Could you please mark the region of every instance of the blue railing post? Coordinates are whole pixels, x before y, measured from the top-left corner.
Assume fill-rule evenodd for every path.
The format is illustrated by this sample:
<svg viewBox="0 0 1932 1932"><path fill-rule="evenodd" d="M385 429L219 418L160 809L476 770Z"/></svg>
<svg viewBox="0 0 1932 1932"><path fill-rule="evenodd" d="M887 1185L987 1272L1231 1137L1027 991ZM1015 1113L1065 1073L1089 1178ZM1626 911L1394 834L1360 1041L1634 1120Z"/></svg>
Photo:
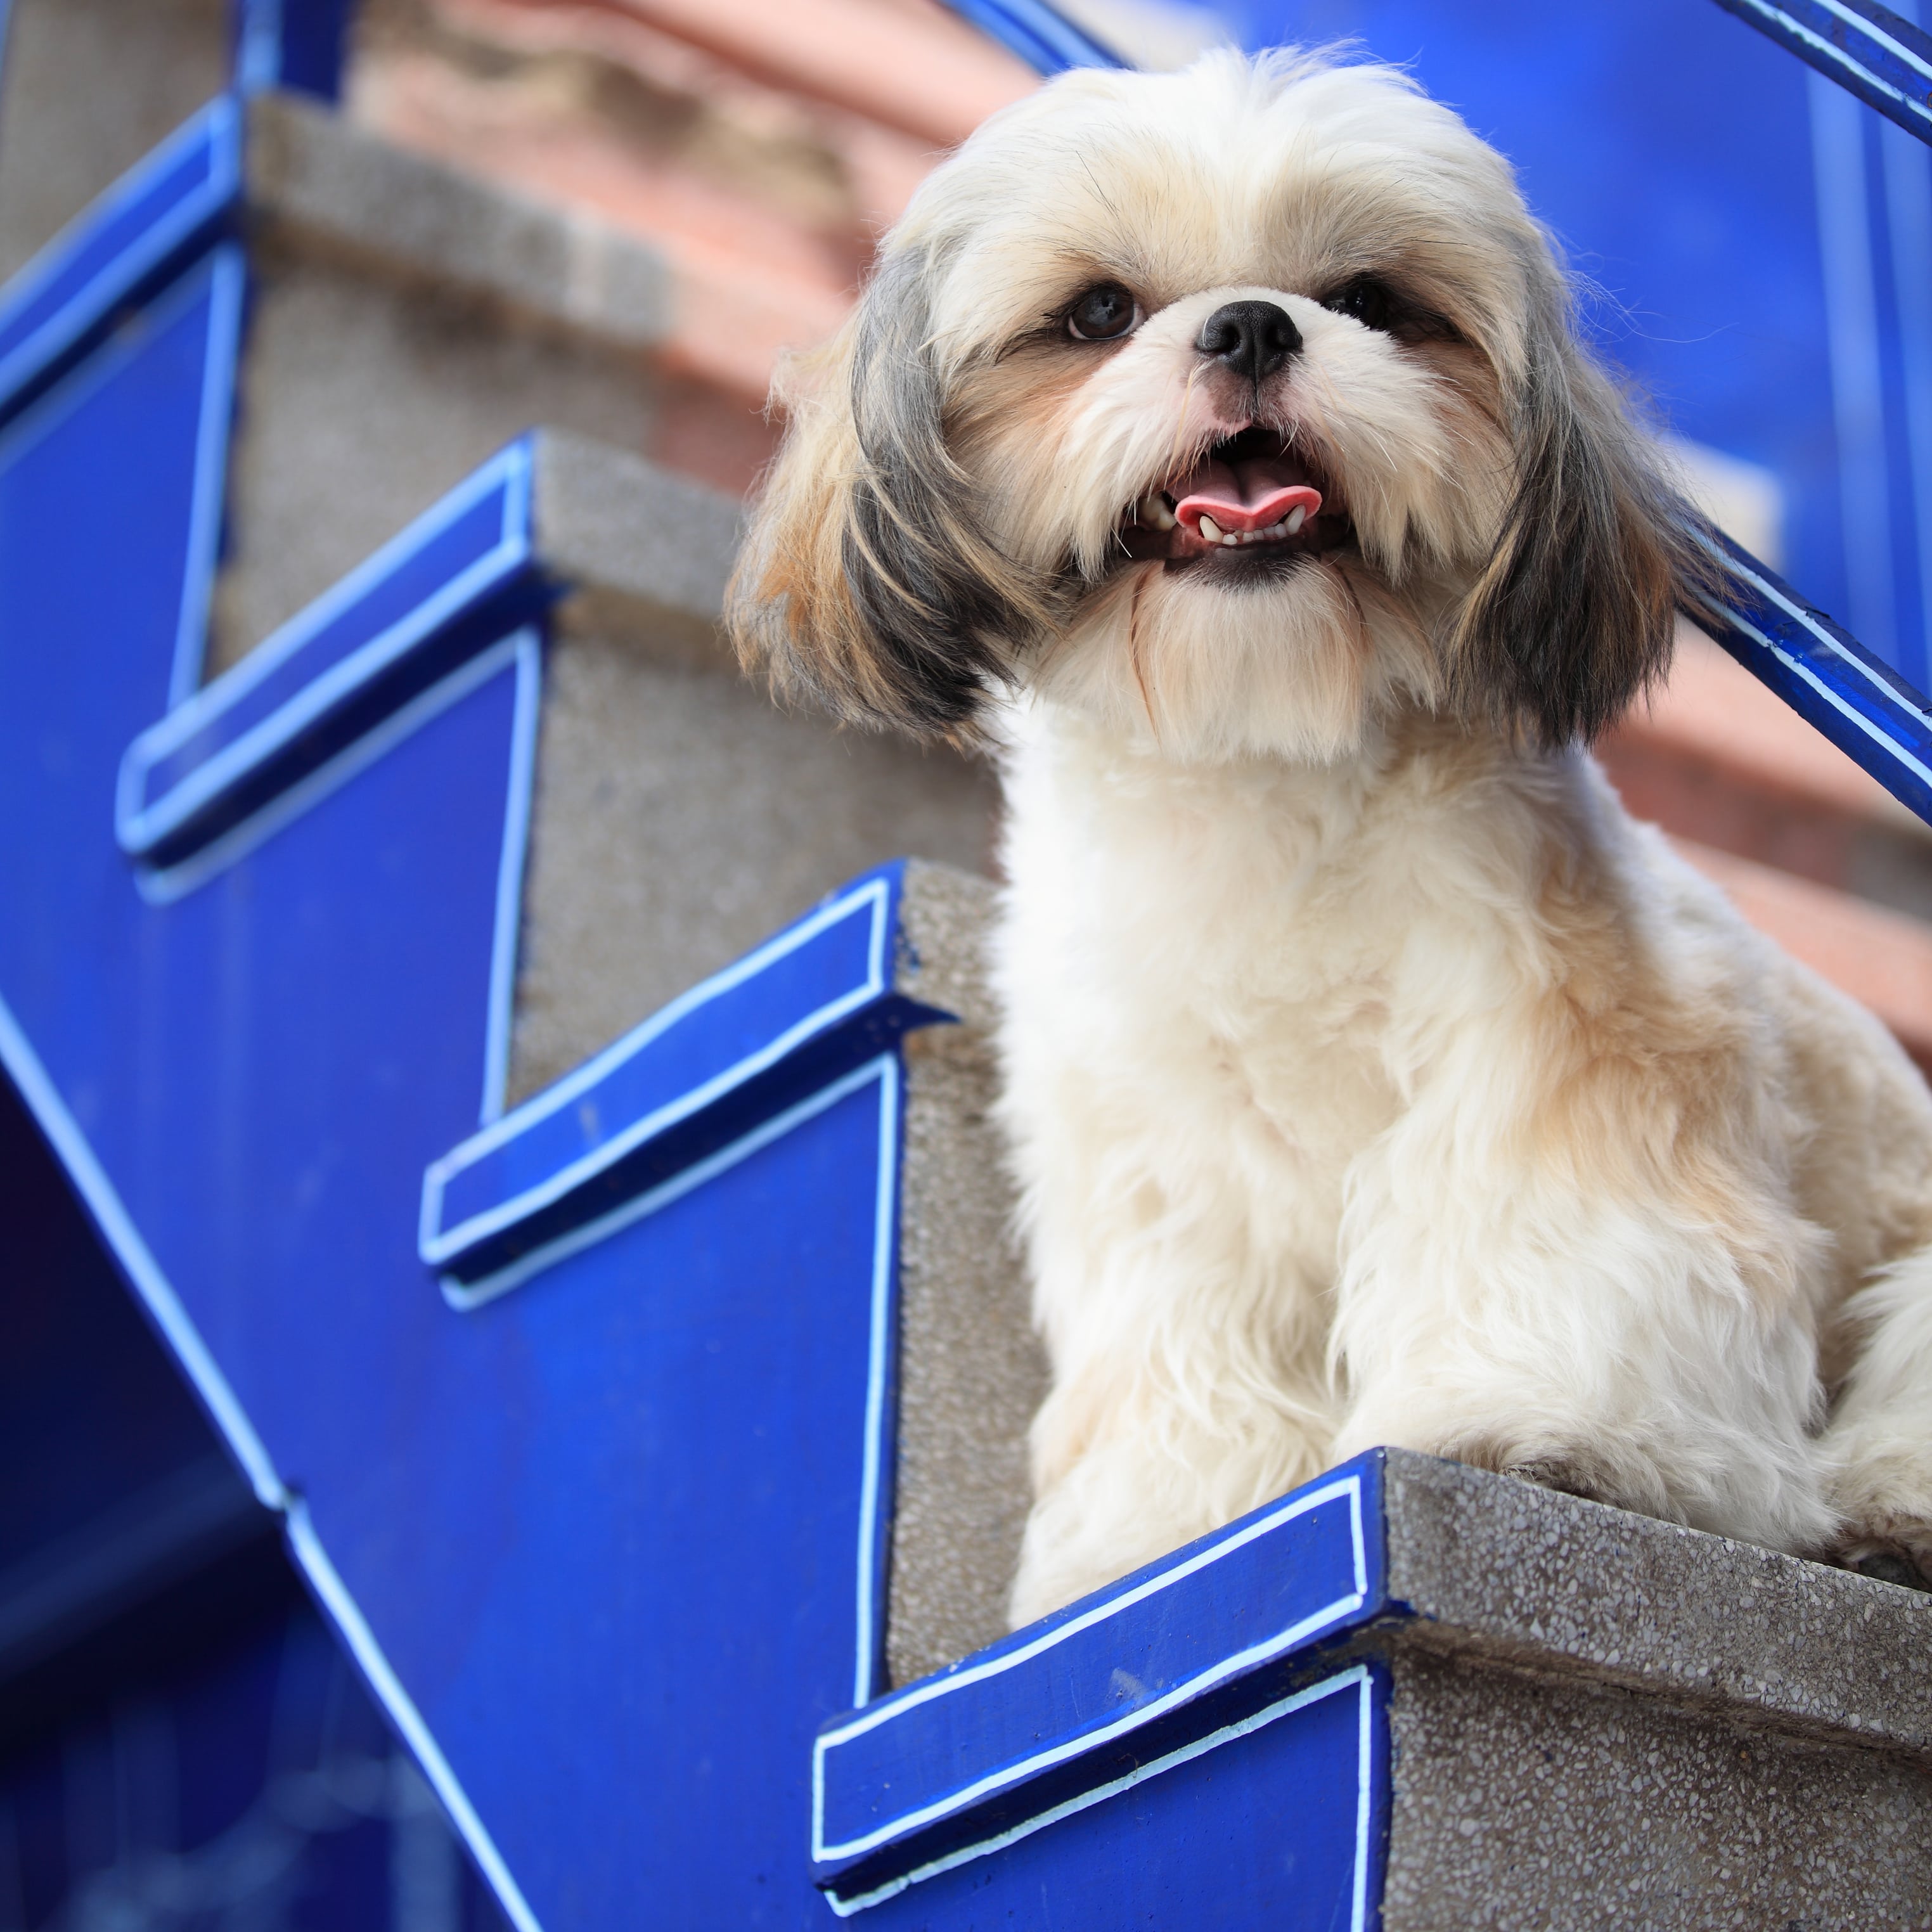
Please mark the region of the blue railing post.
<svg viewBox="0 0 1932 1932"><path fill-rule="evenodd" d="M230 0L236 86L246 94L281 88L332 100L339 98L354 0ZM0 0L0 20L4 20L4 0Z"/></svg>

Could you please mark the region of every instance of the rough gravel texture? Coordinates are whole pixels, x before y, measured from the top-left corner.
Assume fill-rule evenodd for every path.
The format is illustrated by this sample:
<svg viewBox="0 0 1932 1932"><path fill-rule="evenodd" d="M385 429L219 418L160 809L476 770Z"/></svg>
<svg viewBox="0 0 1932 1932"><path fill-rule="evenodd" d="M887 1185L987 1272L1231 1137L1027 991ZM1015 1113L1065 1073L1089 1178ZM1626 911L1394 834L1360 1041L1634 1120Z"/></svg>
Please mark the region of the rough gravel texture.
<svg viewBox="0 0 1932 1932"><path fill-rule="evenodd" d="M964 1024L928 1028L909 1036L902 1228L899 1438L888 1628L888 1664L892 1682L902 1684L940 1668L1004 1634L1006 1606L1029 1501L1025 1432L1047 1383L1044 1355L1028 1322L1024 1273L1010 1229L1011 1194L990 1112L996 1079L985 1030L992 1013L982 950L993 889L988 882L942 866L910 867L903 907L907 948L898 982L912 997L959 1016Z"/></svg>
<svg viewBox="0 0 1932 1932"><path fill-rule="evenodd" d="M1691 1713L1628 1690L1474 1666L1402 1646L1394 1654L1394 1804L1383 1908L1384 1932L1894 1932L1932 1926L1932 1780L1922 1765L1867 1749L1828 1746L1738 1729L1716 1715Z"/></svg>
<svg viewBox="0 0 1932 1932"><path fill-rule="evenodd" d="M1416 1632L1418 1642L1553 1671L1576 1672L1804 1735L1903 1749L1932 1758L1932 1596L1612 1509L1519 1480L1426 1457L1390 1451L1388 1467L1390 1589L1428 1620Z"/></svg>
<svg viewBox="0 0 1932 1932"><path fill-rule="evenodd" d="M548 427L536 438L534 501L539 550L551 573L574 589L561 614L566 633L646 638L654 658L729 674L716 628L724 590L742 530L740 500L594 438Z"/></svg>
<svg viewBox="0 0 1932 1932"><path fill-rule="evenodd" d="M540 735L510 1085L513 1102L556 1078L687 988L752 947L856 874L910 850L975 866L988 848L996 792L989 773L951 753L922 753L892 740L838 732L813 716L782 713L738 676L720 647L700 668L676 649L661 657L650 633L598 637L566 634L551 649Z"/></svg>
<svg viewBox="0 0 1932 1932"><path fill-rule="evenodd" d="M1006 1630L1006 1606L1030 1499L1026 1460L1027 1427L1046 1387L1045 1358L1028 1322L1024 1271L1008 1226L1009 1192L988 1110L994 1085L982 1044L956 1028L916 1034L909 1041L902 1238L899 1442L888 1628L889 1672L896 1684L926 1675L998 1639Z"/></svg>

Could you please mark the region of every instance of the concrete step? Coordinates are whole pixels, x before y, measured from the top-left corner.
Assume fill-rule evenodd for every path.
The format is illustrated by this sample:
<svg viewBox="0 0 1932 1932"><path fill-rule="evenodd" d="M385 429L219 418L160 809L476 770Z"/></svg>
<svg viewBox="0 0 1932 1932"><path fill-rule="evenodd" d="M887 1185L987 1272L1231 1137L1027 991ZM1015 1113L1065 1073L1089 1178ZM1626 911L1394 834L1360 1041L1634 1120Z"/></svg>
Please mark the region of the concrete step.
<svg viewBox="0 0 1932 1932"><path fill-rule="evenodd" d="M1184 1820L1237 1868L1250 1850L1243 1820L1256 1802L1278 1808L1259 1844L1294 1856L1288 1881L1256 1886L1256 1904L1300 1904L1306 1923L1380 1924L1388 1932L1708 1928L1923 1927L1932 1901L1932 1598L1436 1460L1394 1450L1372 1452L945 1672L830 1723L820 1736L818 1880L848 1912L910 1892L914 1923L961 1924L969 1900L1013 1896L1015 1846L1034 1835L1090 1884L1129 1890L1101 1862L1098 1807L1136 1808L1140 1864L1159 1870ZM1219 1892L1216 1868L1195 1874L1195 1895Z"/></svg>
<svg viewBox="0 0 1932 1932"><path fill-rule="evenodd" d="M260 260L209 671L232 666L515 434L540 422L535 488L543 556L569 588L554 628L541 728L510 1098L514 1101L570 1068L853 875L909 850L974 871L990 862L995 788L982 766L778 712L740 678L714 624L739 526L737 501L620 447L647 442L657 381L643 357L663 326L668 272L648 248L596 219L540 206L390 146L304 100L265 96L249 107L247 190Z"/></svg>

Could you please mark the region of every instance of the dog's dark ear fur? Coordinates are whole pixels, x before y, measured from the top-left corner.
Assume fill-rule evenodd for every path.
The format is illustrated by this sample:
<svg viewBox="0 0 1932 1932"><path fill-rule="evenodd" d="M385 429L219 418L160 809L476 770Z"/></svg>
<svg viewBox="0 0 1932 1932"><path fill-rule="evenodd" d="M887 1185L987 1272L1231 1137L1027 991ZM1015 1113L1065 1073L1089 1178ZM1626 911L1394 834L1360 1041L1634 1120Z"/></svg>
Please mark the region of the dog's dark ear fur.
<svg viewBox="0 0 1932 1932"><path fill-rule="evenodd" d="M945 446L943 394L928 335L925 256L909 249L884 259L848 327L828 350L802 364L778 398L790 413L786 440L766 482L727 599L726 621L746 668L764 670L782 695L812 698L851 722L899 727L920 736L970 742L986 695L1004 682L1012 655L1048 621L1045 591L982 535L971 484Z"/></svg>
<svg viewBox="0 0 1932 1932"><path fill-rule="evenodd" d="M1660 468L1654 450L1630 423L1614 386L1576 344L1566 293L1553 264L1544 261L1531 271L1532 317L1522 374L1504 386L1504 403L1517 456L1514 491L1494 554L1460 611L1450 650L1452 682L1462 710L1485 713L1550 746L1597 736L1668 665L1678 602L1708 593L1714 569L1691 531L1696 518Z"/></svg>

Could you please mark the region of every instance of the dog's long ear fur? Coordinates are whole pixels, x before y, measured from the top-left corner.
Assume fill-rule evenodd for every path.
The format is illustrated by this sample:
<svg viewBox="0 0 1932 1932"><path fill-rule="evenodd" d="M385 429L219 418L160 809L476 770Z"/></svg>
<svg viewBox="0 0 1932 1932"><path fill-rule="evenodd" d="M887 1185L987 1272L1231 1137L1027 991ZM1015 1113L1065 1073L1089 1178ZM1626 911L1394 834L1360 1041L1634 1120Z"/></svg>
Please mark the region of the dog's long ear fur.
<svg viewBox="0 0 1932 1932"><path fill-rule="evenodd" d="M885 256L846 330L826 351L800 364L778 398L790 411L788 434L764 486L727 599L726 621L746 668L764 670L781 696L814 699L850 722L900 727L920 736L970 742L984 698L1004 682L1012 656L1049 620L1046 590L1011 562L982 533L970 482L945 446L942 382L928 338L924 252L909 248Z"/></svg>
<svg viewBox="0 0 1932 1932"><path fill-rule="evenodd" d="M1660 467L1655 451L1629 422L1614 386L1576 344L1566 288L1553 262L1544 259L1530 267L1530 325L1520 371L1504 385L1504 403L1517 457L1513 495L1492 557L1461 610L1450 650L1453 686L1464 712L1483 712L1549 746L1597 736L1668 665L1678 602L1707 592L1714 573L1690 530L1696 517Z"/></svg>

